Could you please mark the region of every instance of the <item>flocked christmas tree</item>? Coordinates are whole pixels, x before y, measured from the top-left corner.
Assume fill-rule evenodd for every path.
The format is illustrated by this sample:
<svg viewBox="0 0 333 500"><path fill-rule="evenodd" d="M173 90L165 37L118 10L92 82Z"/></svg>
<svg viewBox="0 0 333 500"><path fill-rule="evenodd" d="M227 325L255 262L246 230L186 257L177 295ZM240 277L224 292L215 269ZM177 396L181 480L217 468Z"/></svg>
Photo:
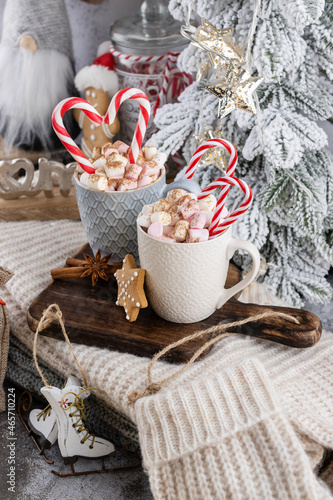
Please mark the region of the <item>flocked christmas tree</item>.
<svg viewBox="0 0 333 500"><path fill-rule="evenodd" d="M265 271L264 282L274 293L300 306L306 299L315 302L326 302L332 297L332 290L325 277L333 261L333 161L327 150L327 136L317 122L329 119L332 115L333 107L329 84L333 77L333 46L332 41L333 1L315 0L263 0L256 16L256 29L251 43L253 76L263 76L264 80L257 90L261 110L259 128L257 116L237 109L219 122L217 118L218 99L205 90L202 82L195 82L182 93L177 104L167 104L157 112L155 121L160 130L150 141L168 154L178 151L181 147L187 163L198 144L193 136L202 133L203 126L215 127L221 123L225 138L235 144L240 155L236 175L247 182L253 189L254 201L251 207L233 227L234 235L252 241L266 259L268 266ZM250 0L193 0L192 5L192 17L205 18L219 29L233 27L235 41L241 46L246 45L253 20L254 2ZM208 62L207 52L190 44L181 55L178 64L181 70L195 74ZM188 15L189 0L170 0L169 9L175 18L185 23ZM213 164L197 170L197 178L203 188L221 174ZM227 204L229 209L235 204L239 204L242 194L239 190L230 189ZM238 256L238 262L246 269L250 264L246 256Z"/></svg>

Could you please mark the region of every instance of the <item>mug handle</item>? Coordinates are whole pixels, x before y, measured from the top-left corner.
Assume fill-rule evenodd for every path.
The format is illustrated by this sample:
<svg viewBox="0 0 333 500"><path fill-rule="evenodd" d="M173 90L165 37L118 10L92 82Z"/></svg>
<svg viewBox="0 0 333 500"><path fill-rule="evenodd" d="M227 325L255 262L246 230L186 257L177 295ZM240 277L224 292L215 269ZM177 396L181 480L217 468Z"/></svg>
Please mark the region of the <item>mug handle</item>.
<svg viewBox="0 0 333 500"><path fill-rule="evenodd" d="M251 242L234 238L232 237L228 243L227 252L227 259L230 260L234 254L236 250L244 250L248 252L252 258L253 264L252 268L246 276L238 283L232 287L228 289L223 288L216 307L218 309L224 305L229 299L242 290L252 282L256 277L259 270L260 264L260 256L259 252L255 246Z"/></svg>

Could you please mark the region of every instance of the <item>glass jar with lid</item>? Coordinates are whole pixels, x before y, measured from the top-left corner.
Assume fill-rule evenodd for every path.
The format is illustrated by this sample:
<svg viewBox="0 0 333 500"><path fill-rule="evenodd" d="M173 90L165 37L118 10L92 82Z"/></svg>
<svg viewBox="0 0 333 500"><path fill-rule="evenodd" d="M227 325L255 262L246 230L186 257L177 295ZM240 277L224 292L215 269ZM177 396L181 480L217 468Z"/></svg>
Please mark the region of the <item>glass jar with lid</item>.
<svg viewBox="0 0 333 500"><path fill-rule="evenodd" d="M152 112L146 135L146 140L156 131L153 122L153 115L158 107L165 102L174 102L187 84L191 83L191 77L180 72L176 67L177 55L187 46L188 42L180 33L180 23L172 18L168 10L167 2L163 0L146 0L141 4L140 15L119 19L110 27L111 49L114 59L114 66L119 78L120 88L133 87L141 89L147 94L152 106ZM131 142L137 121L138 114L137 103L133 101L125 101L119 110L122 127L121 138L127 143Z"/></svg>

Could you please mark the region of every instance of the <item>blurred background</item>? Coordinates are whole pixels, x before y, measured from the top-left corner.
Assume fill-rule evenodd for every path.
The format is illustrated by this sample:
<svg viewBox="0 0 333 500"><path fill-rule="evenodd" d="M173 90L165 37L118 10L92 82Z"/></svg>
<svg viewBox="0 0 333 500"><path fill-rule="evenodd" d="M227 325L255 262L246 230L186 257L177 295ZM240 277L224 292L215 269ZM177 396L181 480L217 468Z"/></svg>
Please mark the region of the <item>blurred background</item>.
<svg viewBox="0 0 333 500"><path fill-rule="evenodd" d="M77 71L86 65L90 64L95 58L98 45L102 42L109 39L109 34L110 26L114 21L123 16L134 15L139 11L141 0L125 0L121 1L113 0L105 0L98 4L90 4L83 1L75 0L65 0L72 31L73 39L73 46L76 70ZM0 0L0 20L2 18L6 0ZM0 34L1 36L2 25L0 22Z"/></svg>

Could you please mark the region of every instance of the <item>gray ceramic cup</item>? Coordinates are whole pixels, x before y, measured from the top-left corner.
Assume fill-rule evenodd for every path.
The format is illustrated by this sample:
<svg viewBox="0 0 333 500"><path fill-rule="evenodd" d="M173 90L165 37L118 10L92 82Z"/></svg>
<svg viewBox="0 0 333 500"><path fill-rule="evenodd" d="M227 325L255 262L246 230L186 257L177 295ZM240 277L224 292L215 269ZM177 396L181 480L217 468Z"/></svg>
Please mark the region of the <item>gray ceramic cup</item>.
<svg viewBox="0 0 333 500"><path fill-rule="evenodd" d="M77 170L74 174L74 182L77 201L82 222L90 245L94 253L100 248L103 255L111 253L110 262L121 261L127 253L132 254L138 263L138 254L136 220L139 213L144 205L153 203L159 199L165 187L165 169L163 168L159 179L147 186L131 191L117 192L119 191L105 192L89 189L82 184L79 180Z"/></svg>

